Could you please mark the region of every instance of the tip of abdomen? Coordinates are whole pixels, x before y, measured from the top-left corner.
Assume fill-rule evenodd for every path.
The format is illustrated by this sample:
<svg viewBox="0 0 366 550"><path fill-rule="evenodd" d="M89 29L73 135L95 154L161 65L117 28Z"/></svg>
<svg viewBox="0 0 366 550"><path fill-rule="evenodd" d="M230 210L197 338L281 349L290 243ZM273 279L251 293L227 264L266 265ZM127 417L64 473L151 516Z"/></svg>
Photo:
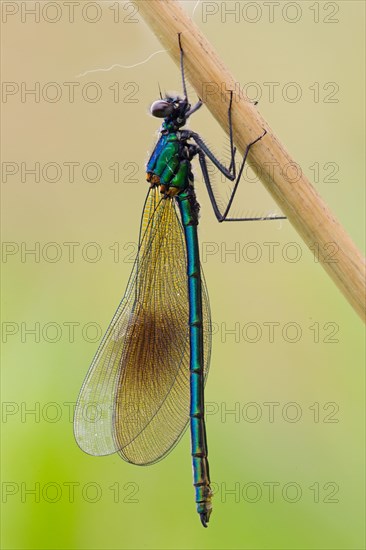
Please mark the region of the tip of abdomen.
<svg viewBox="0 0 366 550"><path fill-rule="evenodd" d="M202 525L206 528L208 527L209 518L212 510L211 509L200 513L200 517Z"/></svg>

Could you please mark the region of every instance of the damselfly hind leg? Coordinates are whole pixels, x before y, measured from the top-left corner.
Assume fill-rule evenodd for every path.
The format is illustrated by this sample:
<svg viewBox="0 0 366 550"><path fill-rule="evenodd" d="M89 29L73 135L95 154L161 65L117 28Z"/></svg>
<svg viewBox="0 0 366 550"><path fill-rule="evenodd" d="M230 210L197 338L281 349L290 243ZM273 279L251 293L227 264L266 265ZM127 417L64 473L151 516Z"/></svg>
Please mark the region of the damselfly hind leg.
<svg viewBox="0 0 366 550"><path fill-rule="evenodd" d="M238 188L250 149L258 142L266 136L267 132L265 129L258 137L247 145L243 157L239 170L238 175L236 175L235 155L236 151L233 141L232 111L233 93L231 90L228 111L228 117L231 157L229 169L222 164L210 150L202 138L196 132L191 132L191 136L195 141L199 147L198 155L201 168L205 183L214 212L219 222L228 221L255 221L260 220L262 221L269 220L287 219L285 216L268 216L244 218L240 218L228 217L229 212ZM212 185L208 171L206 158L209 158L216 168L228 179L235 182L228 202L223 212L219 208L216 198L214 194Z"/></svg>

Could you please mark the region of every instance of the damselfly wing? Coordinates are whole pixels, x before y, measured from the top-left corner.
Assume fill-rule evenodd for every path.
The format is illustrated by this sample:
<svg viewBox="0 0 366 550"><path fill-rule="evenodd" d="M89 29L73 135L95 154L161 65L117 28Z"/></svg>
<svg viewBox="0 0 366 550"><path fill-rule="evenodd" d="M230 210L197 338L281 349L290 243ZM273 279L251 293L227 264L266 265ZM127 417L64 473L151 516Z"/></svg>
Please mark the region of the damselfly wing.
<svg viewBox="0 0 366 550"><path fill-rule="evenodd" d="M163 198L156 187L148 191L142 216L137 257L123 298L98 349L80 392L75 411L74 427L76 439L82 450L92 455L106 455L117 452L126 461L140 465L151 464L163 458L178 442L189 422L190 403L189 340L189 305L187 281L187 255L183 231L174 198ZM201 269L202 287L202 303L204 334L204 376L208 373L211 345L211 321L207 290Z"/></svg>

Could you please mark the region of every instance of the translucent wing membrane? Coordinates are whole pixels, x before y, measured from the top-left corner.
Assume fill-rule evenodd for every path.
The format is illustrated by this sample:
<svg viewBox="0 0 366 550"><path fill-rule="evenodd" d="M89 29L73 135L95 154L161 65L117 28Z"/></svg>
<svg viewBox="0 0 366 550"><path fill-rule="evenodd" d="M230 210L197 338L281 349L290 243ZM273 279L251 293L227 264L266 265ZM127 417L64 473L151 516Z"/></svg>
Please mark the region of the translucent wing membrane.
<svg viewBox="0 0 366 550"><path fill-rule="evenodd" d="M125 460L140 465L152 463L164 457L178 441L189 421L190 386L189 379L189 331L188 320L189 306L186 267L186 251L183 229L177 214L174 199L162 199L158 189L149 190L142 217L138 253L125 294L100 345L81 389L75 412L74 425L76 441L85 452L94 455L104 455L118 452ZM203 301L205 377L208 371L211 341L211 324L207 290L203 279Z"/></svg>

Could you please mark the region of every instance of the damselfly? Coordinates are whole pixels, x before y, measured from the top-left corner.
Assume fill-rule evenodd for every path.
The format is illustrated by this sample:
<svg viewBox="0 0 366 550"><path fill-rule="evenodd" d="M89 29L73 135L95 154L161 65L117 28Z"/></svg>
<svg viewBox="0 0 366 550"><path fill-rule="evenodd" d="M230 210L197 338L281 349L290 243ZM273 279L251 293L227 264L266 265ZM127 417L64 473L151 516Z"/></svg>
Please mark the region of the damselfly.
<svg viewBox="0 0 366 550"><path fill-rule="evenodd" d="M106 455L117 452L126 461L139 465L151 464L165 457L178 442L190 422L194 485L197 508L202 523L206 528L212 509L210 481L204 411L204 386L209 367L211 344L211 325L208 295L200 263L197 233L199 206L196 199L191 161L197 155L214 213L219 221L243 221L259 219L283 219L282 215L257 218L238 218L228 217L250 147L265 136L265 132L247 146L237 175L235 165L235 152L231 120L232 98L231 93L228 114L231 162L228 169L218 160L198 134L183 127L189 117L202 106L201 99L192 107L188 101L184 71L184 54L179 34L179 40L183 97L165 95L151 105L151 115L163 119L160 137L147 165L147 180L150 184L142 216L137 257L123 298L98 349L80 392L75 412L74 425L76 439L81 449L92 455ZM207 157L224 176L233 182L232 192L226 208L221 212L212 187L207 166ZM94 407L96 412L93 422L85 410Z"/></svg>

